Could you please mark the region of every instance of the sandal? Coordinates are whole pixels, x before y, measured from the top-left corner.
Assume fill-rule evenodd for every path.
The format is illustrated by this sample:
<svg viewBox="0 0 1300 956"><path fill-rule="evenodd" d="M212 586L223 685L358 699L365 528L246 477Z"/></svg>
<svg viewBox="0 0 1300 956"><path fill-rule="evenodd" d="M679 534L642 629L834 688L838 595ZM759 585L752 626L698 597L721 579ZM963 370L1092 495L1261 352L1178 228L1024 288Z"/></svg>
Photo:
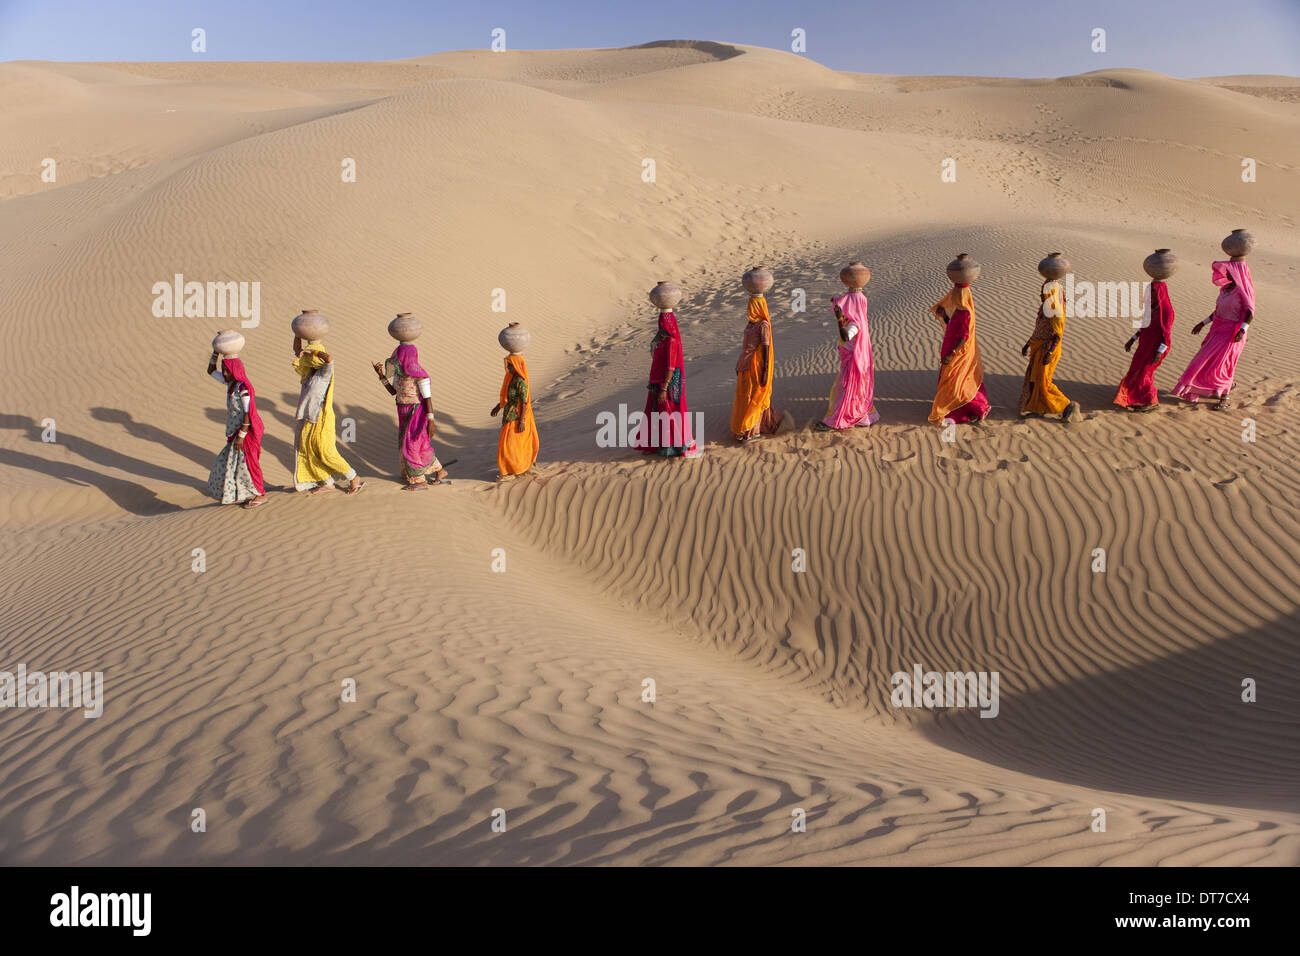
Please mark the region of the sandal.
<svg viewBox="0 0 1300 956"><path fill-rule="evenodd" d="M366 481L354 480L350 487L344 492L347 495L354 495L360 492L365 487Z"/></svg>

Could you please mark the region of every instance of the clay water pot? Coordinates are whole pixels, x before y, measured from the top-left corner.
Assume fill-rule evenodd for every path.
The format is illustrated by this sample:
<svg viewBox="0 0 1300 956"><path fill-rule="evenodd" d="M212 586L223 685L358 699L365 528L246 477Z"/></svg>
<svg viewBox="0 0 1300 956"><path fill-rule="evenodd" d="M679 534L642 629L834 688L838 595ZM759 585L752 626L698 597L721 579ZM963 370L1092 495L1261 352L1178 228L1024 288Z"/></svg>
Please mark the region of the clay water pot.
<svg viewBox="0 0 1300 956"><path fill-rule="evenodd" d="M672 311L682 297L681 289L667 280L659 280L657 285L651 289L648 295L650 300L661 312Z"/></svg>
<svg viewBox="0 0 1300 956"><path fill-rule="evenodd" d="M965 253L961 253L953 261L948 264L946 271L948 277L955 284L969 284L979 277L981 269L979 264Z"/></svg>
<svg viewBox="0 0 1300 956"><path fill-rule="evenodd" d="M387 326L389 335L399 342L406 343L414 341L421 334L422 328L421 321L411 313L399 313Z"/></svg>
<svg viewBox="0 0 1300 956"><path fill-rule="evenodd" d="M224 358L237 358L245 345L245 337L235 329L222 330L213 340L212 345L213 351Z"/></svg>
<svg viewBox="0 0 1300 956"><path fill-rule="evenodd" d="M839 271L839 279L849 290L860 291L870 281L871 272L861 261L855 260Z"/></svg>
<svg viewBox="0 0 1300 956"><path fill-rule="evenodd" d="M512 322L499 333L498 340L500 345L511 354L522 354L531 342L531 334L517 322Z"/></svg>
<svg viewBox="0 0 1300 956"><path fill-rule="evenodd" d="M1221 244L1222 250L1232 258L1244 258L1256 246L1256 240L1254 236L1244 229L1234 229L1230 235L1224 238Z"/></svg>
<svg viewBox="0 0 1300 956"><path fill-rule="evenodd" d="M314 341L322 339L329 331L329 320L316 309L305 309L291 321L291 325L294 335L303 341Z"/></svg>
<svg viewBox="0 0 1300 956"><path fill-rule="evenodd" d="M772 288L774 281L773 275L768 268L761 266L753 266L742 275L742 283L744 287L751 296L763 295Z"/></svg>
<svg viewBox="0 0 1300 956"><path fill-rule="evenodd" d="M1038 270L1041 276L1048 280L1058 280L1072 271L1071 263L1060 252L1052 252L1038 264Z"/></svg>
<svg viewBox="0 0 1300 956"><path fill-rule="evenodd" d="M1177 256L1169 249L1164 248L1156 250L1143 260L1143 270L1154 280L1164 280L1172 276L1178 270L1179 262Z"/></svg>

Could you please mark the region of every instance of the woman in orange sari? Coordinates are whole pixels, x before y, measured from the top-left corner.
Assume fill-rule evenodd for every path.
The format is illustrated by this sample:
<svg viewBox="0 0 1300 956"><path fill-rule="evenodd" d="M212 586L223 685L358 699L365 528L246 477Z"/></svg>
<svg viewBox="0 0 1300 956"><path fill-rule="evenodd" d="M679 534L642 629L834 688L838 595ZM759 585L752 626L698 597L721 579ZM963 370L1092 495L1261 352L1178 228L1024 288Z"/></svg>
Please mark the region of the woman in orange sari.
<svg viewBox="0 0 1300 956"><path fill-rule="evenodd" d="M736 366L737 382L730 424L732 434L737 441L742 443L776 431L781 418L771 408L773 368L772 331L766 299L761 294L750 294L747 323L742 340L742 351Z"/></svg>
<svg viewBox="0 0 1300 956"><path fill-rule="evenodd" d="M1070 263L1059 253L1052 253L1039 264L1039 271L1045 280L1040 290L1041 300L1032 334L1022 349L1022 356L1029 358L1019 401L1019 414L1070 419L1078 410L1077 404L1070 401L1052 380L1060 359L1066 312L1064 290L1059 277L1070 272Z"/></svg>
<svg viewBox="0 0 1300 956"><path fill-rule="evenodd" d="M928 420L936 425L982 421L989 414L989 405L982 378L982 365L975 335L975 316L970 281L979 276L979 266L962 253L949 267L948 272L954 283L953 288L931 311L945 326L945 334L941 348L941 368L937 392Z"/></svg>
<svg viewBox="0 0 1300 956"><path fill-rule="evenodd" d="M501 333L500 342L510 353L505 358L505 374L499 395L499 402L490 412L492 417L502 412L502 424L498 442L498 480L507 480L526 472L535 464L539 453L540 440L532 410L528 372L522 351L530 337L517 323L512 323Z"/></svg>

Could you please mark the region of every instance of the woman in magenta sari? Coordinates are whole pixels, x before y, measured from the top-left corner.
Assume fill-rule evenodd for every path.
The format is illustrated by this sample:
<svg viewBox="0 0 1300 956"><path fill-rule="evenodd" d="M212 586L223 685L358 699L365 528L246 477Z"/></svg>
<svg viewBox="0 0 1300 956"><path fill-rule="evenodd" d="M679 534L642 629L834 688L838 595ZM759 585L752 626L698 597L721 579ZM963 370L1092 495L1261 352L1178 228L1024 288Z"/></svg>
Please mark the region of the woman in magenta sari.
<svg viewBox="0 0 1300 956"><path fill-rule="evenodd" d="M868 299L860 289L853 289L839 296L831 299L839 331L840 344L838 350L840 361L840 372L831 392L828 413L815 427L817 431L870 426L880 419L874 407L874 372L872 351L868 329Z"/></svg>
<svg viewBox="0 0 1300 956"><path fill-rule="evenodd" d="M1150 412L1159 406L1158 390L1154 381L1155 372L1167 355L1172 341L1172 332L1175 315L1164 276L1172 274L1177 262L1167 248L1157 251L1144 262L1144 267L1153 278L1149 287L1150 313L1148 322L1125 343L1125 350L1129 351L1137 343L1128 372L1120 385L1113 403L1134 412Z"/></svg>
<svg viewBox="0 0 1300 956"><path fill-rule="evenodd" d="M674 311L667 310L659 312L657 333L652 343L652 359L645 410L645 419L635 432L630 444L647 454L655 453L667 457L695 454L696 446L691 429L684 387L684 356L680 334Z"/></svg>
<svg viewBox="0 0 1300 956"><path fill-rule="evenodd" d="M1228 409L1228 395L1233 383L1236 365L1245 343L1249 325L1254 316L1255 296L1250 270L1241 258L1226 261L1215 261L1212 265L1212 280L1220 289L1213 315L1194 326L1192 334L1199 334L1208 321L1211 327L1207 337L1173 390L1173 394L1190 403L1196 403L1202 397L1215 399L1214 410Z"/></svg>
<svg viewBox="0 0 1300 956"><path fill-rule="evenodd" d="M237 357L223 357L214 351L208 366L208 374L227 387L226 445L211 468L208 484L208 494L223 504L241 503L244 508L255 508L265 503L266 498L260 460L260 448L264 427L256 406L255 393L241 359Z"/></svg>
<svg viewBox="0 0 1300 956"><path fill-rule="evenodd" d="M399 448L402 476L405 482L405 490L417 490L446 479L447 473L434 453L432 441L435 432L429 375L420 365L416 346L404 341L383 364L377 362L373 365L383 385L395 397L399 423Z"/></svg>

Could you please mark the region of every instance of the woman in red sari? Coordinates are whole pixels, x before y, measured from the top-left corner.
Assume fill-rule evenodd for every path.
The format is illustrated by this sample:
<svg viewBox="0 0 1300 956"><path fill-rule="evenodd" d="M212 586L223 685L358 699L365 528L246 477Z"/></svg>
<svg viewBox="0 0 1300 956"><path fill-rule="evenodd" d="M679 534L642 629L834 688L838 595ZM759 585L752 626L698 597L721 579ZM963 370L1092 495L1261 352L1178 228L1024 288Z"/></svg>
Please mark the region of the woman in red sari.
<svg viewBox="0 0 1300 956"><path fill-rule="evenodd" d="M1125 350L1130 351L1137 344L1128 372L1119 387L1114 404L1133 412L1151 412L1159 406L1159 393L1154 381L1155 372L1169 353L1175 316L1165 280L1177 269L1177 261L1169 249L1158 249L1143 262L1144 269L1152 278L1149 289L1150 314L1147 323L1125 343Z"/></svg>
<svg viewBox="0 0 1300 956"><path fill-rule="evenodd" d="M680 334L674 312L669 309L659 312L657 333L652 343L652 359L645 410L645 419L632 437L632 446L648 454L656 453L666 457L695 454L696 446L690 424L684 379L684 356Z"/></svg>

